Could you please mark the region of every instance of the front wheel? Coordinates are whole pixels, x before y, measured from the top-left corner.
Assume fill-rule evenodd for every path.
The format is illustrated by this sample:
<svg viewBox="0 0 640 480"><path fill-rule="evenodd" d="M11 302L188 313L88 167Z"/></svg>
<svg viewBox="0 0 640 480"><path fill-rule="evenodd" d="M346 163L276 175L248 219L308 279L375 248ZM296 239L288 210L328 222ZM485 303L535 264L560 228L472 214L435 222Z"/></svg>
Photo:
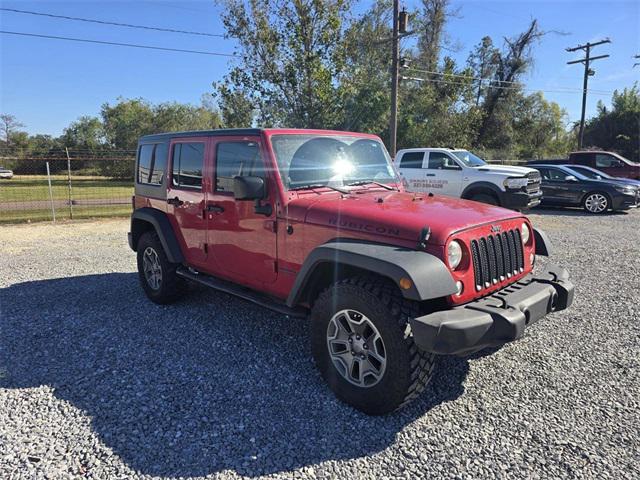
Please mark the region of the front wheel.
<svg viewBox="0 0 640 480"><path fill-rule="evenodd" d="M606 212L610 208L610 203L608 197L603 193L597 192L593 192L586 195L583 203L583 207L588 213L599 214Z"/></svg>
<svg viewBox="0 0 640 480"><path fill-rule="evenodd" d="M499 206L499 202L497 198L494 196L489 194L479 193L481 194L476 194L471 197L470 200L487 204L497 206Z"/></svg>
<svg viewBox="0 0 640 480"><path fill-rule="evenodd" d="M432 375L435 355L419 350L414 342L408 322L409 317L417 315L414 304L404 299L396 287L383 279L353 277L336 283L320 294L311 311L311 339L314 358L322 376L339 399L368 414L375 415L385 414L398 409L419 395L424 389Z"/></svg>

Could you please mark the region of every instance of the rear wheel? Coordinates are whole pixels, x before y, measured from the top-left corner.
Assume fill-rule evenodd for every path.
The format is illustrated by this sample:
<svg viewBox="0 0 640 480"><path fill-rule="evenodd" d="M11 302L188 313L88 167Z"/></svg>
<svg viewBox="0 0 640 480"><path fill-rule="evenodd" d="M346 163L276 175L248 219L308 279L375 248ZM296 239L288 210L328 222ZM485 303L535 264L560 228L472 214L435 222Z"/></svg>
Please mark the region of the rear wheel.
<svg viewBox="0 0 640 480"><path fill-rule="evenodd" d="M490 205L499 206L499 202L497 198L494 196L489 194L479 193L481 194L476 194L471 197L470 200L488 204Z"/></svg>
<svg viewBox="0 0 640 480"><path fill-rule="evenodd" d="M586 195L583 201L583 207L587 212L595 214L600 214L606 212L610 206L610 202L608 197L606 194L599 192L591 192Z"/></svg>
<svg viewBox="0 0 640 480"><path fill-rule="evenodd" d="M355 277L335 283L319 295L311 311L311 339L314 358L323 377L339 399L368 414L377 415L391 412L403 406L421 393L432 376L435 355L419 350L414 342L408 322L409 318L417 315L415 304L404 299L397 288L386 280L367 277Z"/></svg>
<svg viewBox="0 0 640 480"><path fill-rule="evenodd" d="M169 262L163 248L159 238L155 232L146 232L141 237L137 246L137 261L139 280L144 291L148 298L154 302L160 304L166 304L174 301L183 293L184 287L184 281L176 275L177 264Z"/></svg>

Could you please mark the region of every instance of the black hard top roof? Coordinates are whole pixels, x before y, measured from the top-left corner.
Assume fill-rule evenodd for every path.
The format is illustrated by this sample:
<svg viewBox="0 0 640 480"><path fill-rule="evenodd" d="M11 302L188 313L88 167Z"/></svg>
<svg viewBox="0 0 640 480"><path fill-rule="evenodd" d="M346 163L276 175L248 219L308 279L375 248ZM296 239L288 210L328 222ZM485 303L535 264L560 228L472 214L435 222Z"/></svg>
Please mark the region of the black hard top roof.
<svg viewBox="0 0 640 480"><path fill-rule="evenodd" d="M236 135L240 136L245 135L259 135L264 130L257 128L242 128L238 129L222 129L208 130L192 131L170 132L146 135L139 138L139 142L147 142L168 140L175 137L191 137L214 136L232 136Z"/></svg>

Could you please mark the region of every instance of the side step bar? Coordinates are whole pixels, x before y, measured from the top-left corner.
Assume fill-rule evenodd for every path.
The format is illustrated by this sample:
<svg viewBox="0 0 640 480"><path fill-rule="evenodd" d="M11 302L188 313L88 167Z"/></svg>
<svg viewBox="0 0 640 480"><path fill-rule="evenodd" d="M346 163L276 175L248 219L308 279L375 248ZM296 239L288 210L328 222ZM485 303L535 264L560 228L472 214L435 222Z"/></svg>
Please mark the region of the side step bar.
<svg viewBox="0 0 640 480"><path fill-rule="evenodd" d="M291 308L283 303L245 287L201 273L195 273L184 267L178 267L176 274L181 277L188 280L228 294L236 296L276 312L294 318L306 318L308 311L302 308Z"/></svg>

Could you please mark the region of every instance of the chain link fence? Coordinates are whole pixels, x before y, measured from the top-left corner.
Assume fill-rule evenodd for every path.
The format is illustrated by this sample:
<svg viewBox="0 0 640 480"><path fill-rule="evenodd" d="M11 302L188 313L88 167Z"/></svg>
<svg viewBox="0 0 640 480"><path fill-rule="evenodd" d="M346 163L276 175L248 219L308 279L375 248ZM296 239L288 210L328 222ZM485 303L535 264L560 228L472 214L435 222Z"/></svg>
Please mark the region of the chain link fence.
<svg viewBox="0 0 640 480"><path fill-rule="evenodd" d="M36 221L121 216L128 216L132 211L131 200L133 193L133 175L135 159L133 152L106 152L100 155L64 151L61 155L45 155L20 158L0 155L0 223L12 223Z"/></svg>

